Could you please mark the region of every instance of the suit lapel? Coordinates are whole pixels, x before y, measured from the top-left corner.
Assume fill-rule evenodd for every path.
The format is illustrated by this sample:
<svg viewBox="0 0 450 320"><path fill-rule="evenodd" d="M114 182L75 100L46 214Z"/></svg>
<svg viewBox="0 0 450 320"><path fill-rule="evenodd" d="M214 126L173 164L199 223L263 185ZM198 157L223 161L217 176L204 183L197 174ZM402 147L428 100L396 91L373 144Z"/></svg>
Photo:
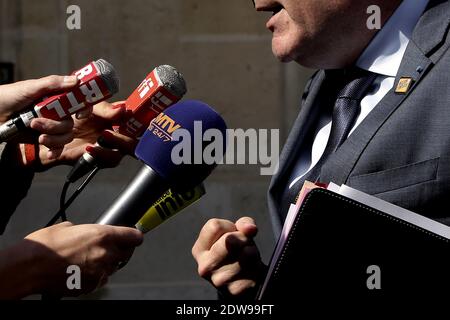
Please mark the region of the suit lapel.
<svg viewBox="0 0 450 320"><path fill-rule="evenodd" d="M322 181L327 182L332 181L339 184L345 183L361 155L371 140L382 126L415 88L422 78L433 65L431 61L427 58L412 41L407 50L395 81L394 87L380 102L374 109L355 130L335 154L333 154L323 166L320 177ZM399 94L394 91L402 77L413 79L413 84L406 94ZM423 71L419 73L417 67L421 67Z"/></svg>
<svg viewBox="0 0 450 320"><path fill-rule="evenodd" d="M322 86L324 78L324 72L322 71L316 76L317 80L312 83L312 87L298 116L291 131L280 155L279 170L272 180L274 184L285 174L288 169L289 165L293 159L293 157L302 144L306 135L308 134L308 130L304 130L310 127L316 116L318 110L314 107L318 98L318 94Z"/></svg>
<svg viewBox="0 0 450 320"><path fill-rule="evenodd" d="M436 57L435 53L437 49L443 47L442 45L448 32L448 28L450 23L450 2L447 0L431 0L425 12L419 21L417 26L413 34L412 39L426 56L430 57L431 60L436 63L435 57Z"/></svg>
<svg viewBox="0 0 450 320"><path fill-rule="evenodd" d="M271 181L268 193L268 201L270 212L278 212L278 197L280 193L279 189L285 186L282 182L286 179L286 174L288 174L293 160L295 160L298 150L300 149L317 118L319 111L316 107L318 105L319 93L324 82L325 73L323 70L318 72L312 80L308 95L306 97L302 107L291 131L280 155L279 166L279 170L273 177ZM271 217L276 235L281 229L279 218L272 214Z"/></svg>
<svg viewBox="0 0 450 320"><path fill-rule="evenodd" d="M345 183L348 179L358 160L365 149L377 132L401 104L414 90L423 78L431 69L440 57L435 54L445 41L450 19L448 16L450 5L450 1L435 0L431 2L418 23L407 49L395 81L394 87L381 101L346 141L336 153L332 155L322 168L321 175L321 181L332 181L336 183ZM414 80L413 85L406 94L397 94L395 90L401 78L409 77ZM424 71L419 72L420 68Z"/></svg>

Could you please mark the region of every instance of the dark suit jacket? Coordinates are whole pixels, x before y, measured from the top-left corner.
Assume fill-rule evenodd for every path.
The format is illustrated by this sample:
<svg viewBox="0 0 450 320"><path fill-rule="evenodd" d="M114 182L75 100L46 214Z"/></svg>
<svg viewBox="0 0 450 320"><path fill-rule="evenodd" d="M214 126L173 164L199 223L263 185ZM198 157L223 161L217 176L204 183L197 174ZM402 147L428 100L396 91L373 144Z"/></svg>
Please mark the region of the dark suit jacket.
<svg viewBox="0 0 450 320"><path fill-rule="evenodd" d="M0 193L1 204L0 211L0 235L3 234L7 224L21 201L26 195L33 179L34 175L33 171L29 169L25 169L21 167L16 163L17 155L16 146L13 144L4 144L0 144L0 178L1 176Z"/></svg>
<svg viewBox="0 0 450 320"><path fill-rule="evenodd" d="M323 166L321 173L321 181L345 184L403 207L450 225L450 53L449 49L450 0L431 0L415 29L399 70L394 87L356 129L335 154L331 156ZM269 207L275 231L278 235L283 223L283 218L280 212L280 197L303 143L313 129L318 117L318 93L323 82L324 71L319 71L311 80L306 89L301 110L280 157L280 169L273 178L268 193ZM414 86L404 95L394 93L400 77L410 77L414 79Z"/></svg>

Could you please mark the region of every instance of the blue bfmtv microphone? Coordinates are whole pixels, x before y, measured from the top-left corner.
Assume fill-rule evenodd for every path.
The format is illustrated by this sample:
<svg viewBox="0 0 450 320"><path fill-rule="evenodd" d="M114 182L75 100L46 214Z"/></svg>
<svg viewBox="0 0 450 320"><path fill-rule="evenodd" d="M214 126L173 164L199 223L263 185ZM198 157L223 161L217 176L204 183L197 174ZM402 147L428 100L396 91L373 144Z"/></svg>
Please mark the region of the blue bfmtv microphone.
<svg viewBox="0 0 450 320"><path fill-rule="evenodd" d="M186 101L175 104L167 109L151 122L150 126L141 139L136 149L136 155L144 164L142 168L131 182L108 209L97 219L96 224L133 227L146 212L151 205L169 189L182 191L197 186L208 177L217 165L217 161L206 161L203 156L206 148L211 149L212 144L221 146L213 149L220 154L215 156L216 159L222 158L226 148L226 131L227 127L222 117L213 109L204 103L197 101ZM220 141L212 139L204 141L204 132L213 131L223 137ZM182 158L188 161L180 161L180 157Z"/></svg>

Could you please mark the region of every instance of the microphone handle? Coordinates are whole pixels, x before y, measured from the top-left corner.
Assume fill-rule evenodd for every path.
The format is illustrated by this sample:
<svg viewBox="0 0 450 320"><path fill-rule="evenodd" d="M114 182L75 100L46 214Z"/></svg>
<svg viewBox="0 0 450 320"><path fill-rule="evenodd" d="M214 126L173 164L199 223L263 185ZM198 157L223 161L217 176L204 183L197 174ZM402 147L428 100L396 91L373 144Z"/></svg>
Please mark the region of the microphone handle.
<svg viewBox="0 0 450 320"><path fill-rule="evenodd" d="M134 227L146 212L151 204L158 200L160 196L170 188L168 184L151 168L144 164L142 168L133 180L107 210L96 220L95 224Z"/></svg>
<svg viewBox="0 0 450 320"><path fill-rule="evenodd" d="M11 119L0 126L0 143L7 142L12 139L20 133L20 131L24 130L29 127L32 120L38 117L34 109L20 115L13 119Z"/></svg>
<svg viewBox="0 0 450 320"><path fill-rule="evenodd" d="M91 171L98 166L97 160L94 156L87 152L85 152L78 160L76 164L72 168L68 175L67 174L66 180L72 183L76 182L79 179ZM94 146L99 147L111 149L114 149L114 146L107 145L103 138L100 136Z"/></svg>

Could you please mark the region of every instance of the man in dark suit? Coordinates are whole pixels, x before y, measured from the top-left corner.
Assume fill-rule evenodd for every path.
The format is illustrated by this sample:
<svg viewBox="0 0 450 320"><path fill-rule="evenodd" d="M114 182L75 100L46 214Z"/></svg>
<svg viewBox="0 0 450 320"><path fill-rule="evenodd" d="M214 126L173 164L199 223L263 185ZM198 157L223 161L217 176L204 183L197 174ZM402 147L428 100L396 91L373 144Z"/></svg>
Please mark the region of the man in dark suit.
<svg viewBox="0 0 450 320"><path fill-rule="evenodd" d="M275 233L279 234L289 207L305 180L317 180L345 184L444 223L450 224L450 216L438 208L450 206L450 149L449 76L450 56L449 49L450 2L445 0L380 0L376 1L346 0L329 1L321 0L255 0L256 10L275 12L266 26L273 32L273 52L282 62L295 61L304 66L320 69L312 78L306 87L300 112L280 157L280 169L273 178L268 193L268 202ZM258 286L265 269L252 240L257 230L253 219L245 217L235 223L217 219L209 221L202 230L192 252L199 265L199 274L229 294L240 295ZM378 31L367 28L368 8L376 4L381 10L382 29Z"/></svg>

